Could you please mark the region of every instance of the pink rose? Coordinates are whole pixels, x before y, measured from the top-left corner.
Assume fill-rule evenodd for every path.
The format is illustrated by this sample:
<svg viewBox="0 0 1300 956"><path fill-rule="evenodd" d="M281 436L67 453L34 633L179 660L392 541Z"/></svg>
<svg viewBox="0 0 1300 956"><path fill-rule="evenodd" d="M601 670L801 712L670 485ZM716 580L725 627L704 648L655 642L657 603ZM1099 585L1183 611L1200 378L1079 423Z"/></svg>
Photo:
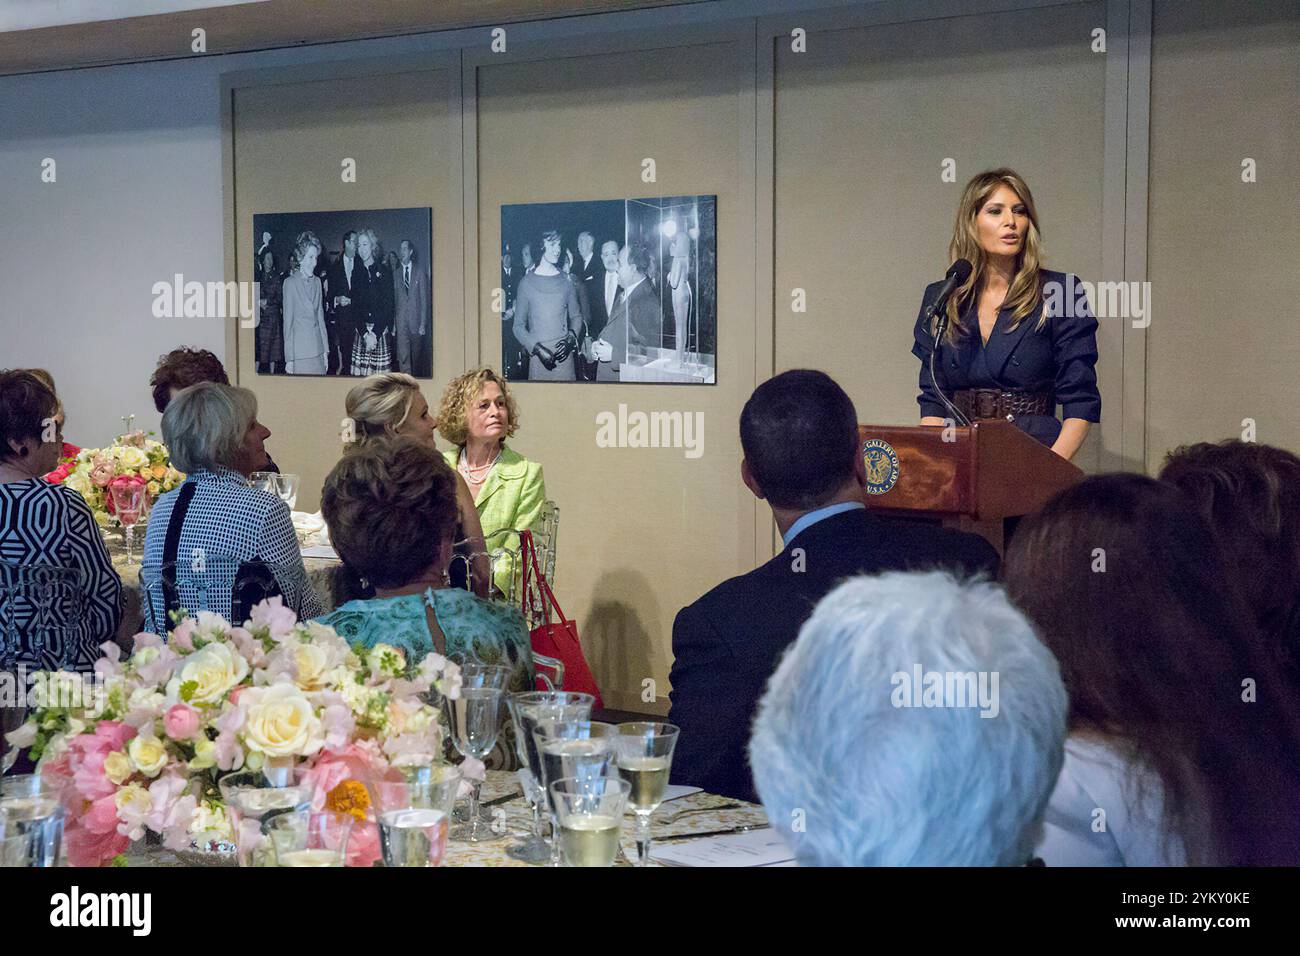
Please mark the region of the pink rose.
<svg viewBox="0 0 1300 956"><path fill-rule="evenodd" d="M170 639L171 644L186 651L194 651L193 636L195 626L192 619L186 618L171 632Z"/></svg>
<svg viewBox="0 0 1300 956"><path fill-rule="evenodd" d="M106 464L101 466L97 466L92 469L90 475L90 480L95 486L103 488L108 486L113 477L113 468L111 464Z"/></svg>
<svg viewBox="0 0 1300 956"><path fill-rule="evenodd" d="M198 732L200 723L197 711L185 704L176 704L167 711L164 717L164 726L166 734L174 740L187 740L193 738Z"/></svg>

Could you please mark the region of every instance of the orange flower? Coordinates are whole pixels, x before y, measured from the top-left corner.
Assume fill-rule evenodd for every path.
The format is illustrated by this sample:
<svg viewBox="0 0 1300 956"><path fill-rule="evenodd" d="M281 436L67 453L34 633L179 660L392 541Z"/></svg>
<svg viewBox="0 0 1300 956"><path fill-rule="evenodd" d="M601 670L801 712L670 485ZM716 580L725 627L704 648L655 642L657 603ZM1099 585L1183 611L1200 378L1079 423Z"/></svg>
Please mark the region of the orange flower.
<svg viewBox="0 0 1300 956"><path fill-rule="evenodd" d="M351 815L359 822L364 821L371 804L369 794L364 784L354 779L349 779L341 782L327 795L325 807L332 812Z"/></svg>
<svg viewBox="0 0 1300 956"><path fill-rule="evenodd" d="M166 476L167 470L167 466L160 464L158 464L153 466L151 470L153 478L160 481Z"/></svg>

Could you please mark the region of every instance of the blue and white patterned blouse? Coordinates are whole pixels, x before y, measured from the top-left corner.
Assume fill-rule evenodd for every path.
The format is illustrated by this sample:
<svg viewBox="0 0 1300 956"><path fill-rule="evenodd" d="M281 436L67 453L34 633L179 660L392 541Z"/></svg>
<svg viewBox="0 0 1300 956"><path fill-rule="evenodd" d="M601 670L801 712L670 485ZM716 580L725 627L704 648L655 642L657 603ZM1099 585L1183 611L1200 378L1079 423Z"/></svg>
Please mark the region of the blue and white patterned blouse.
<svg viewBox="0 0 1300 956"><path fill-rule="evenodd" d="M168 523L182 488L192 483L197 486L183 521L177 553L179 605L193 612L204 608L230 618L234 570L229 573L230 581L210 590L202 603L183 566L202 554L204 568L232 559L238 562L260 560L272 568L286 605L296 611L300 619L316 617L323 609L307 579L288 507L278 496L249 486L244 476L230 469L191 472L183 485L157 499L149 516L141 573L142 585L160 581ZM143 601L145 630L166 634L164 596L160 587L147 586Z"/></svg>
<svg viewBox="0 0 1300 956"><path fill-rule="evenodd" d="M0 609L0 635L12 627L13 638L0 645L0 666L9 667L21 664L30 669L89 671L100 656L99 645L113 638L121 616L121 585L90 509L83 498L73 490L38 479L0 484L0 561L18 568L41 566L76 569L84 575L87 598L82 619L70 635L58 628L40 629L32 627L34 609L29 599L21 597ZM13 568L0 564L0 593L16 584Z"/></svg>

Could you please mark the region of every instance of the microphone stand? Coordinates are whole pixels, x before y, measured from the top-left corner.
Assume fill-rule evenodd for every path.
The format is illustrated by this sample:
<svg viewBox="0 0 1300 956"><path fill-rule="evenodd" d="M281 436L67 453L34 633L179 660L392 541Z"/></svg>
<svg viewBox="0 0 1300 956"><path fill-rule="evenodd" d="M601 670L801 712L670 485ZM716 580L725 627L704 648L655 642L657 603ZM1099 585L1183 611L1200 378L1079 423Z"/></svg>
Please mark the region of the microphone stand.
<svg viewBox="0 0 1300 956"><path fill-rule="evenodd" d="M935 324L936 329L928 363L929 375L933 386L946 408L952 414L952 420L961 426L968 426L972 424L969 418L951 402L942 388L938 385L935 369L935 358L939 345L948 325L948 319L946 311L939 313L939 317ZM938 303L928 310L928 319L933 321Z"/></svg>

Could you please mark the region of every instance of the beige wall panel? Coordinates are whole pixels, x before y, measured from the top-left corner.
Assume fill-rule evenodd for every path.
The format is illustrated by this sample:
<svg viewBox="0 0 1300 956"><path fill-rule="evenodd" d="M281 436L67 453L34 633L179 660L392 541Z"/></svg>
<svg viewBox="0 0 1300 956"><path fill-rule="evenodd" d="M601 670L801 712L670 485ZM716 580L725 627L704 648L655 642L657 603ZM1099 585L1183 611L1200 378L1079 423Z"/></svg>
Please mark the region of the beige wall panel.
<svg viewBox="0 0 1300 956"><path fill-rule="evenodd" d="M256 213L429 206L433 208L433 253L421 253L432 269L434 378L421 384L431 405L436 405L442 384L463 367L464 345L461 268L462 220L459 169L459 114L449 107L454 71L436 70L381 76L236 89L233 113L238 279L252 280L252 218ZM345 392L359 380L349 378L258 375L254 355L254 330L241 330L238 338L239 382L258 394L260 419L274 433L267 446L281 469L302 475L298 510L316 511L324 478L338 458ZM356 183L343 183L341 162L346 156L357 160ZM327 249L338 249L339 236L321 236Z"/></svg>
<svg viewBox="0 0 1300 956"><path fill-rule="evenodd" d="M1181 1L1156 3L1153 28L1148 270L1156 305L1148 335L1148 470L1157 471L1167 451L1182 443L1241 437L1244 418L1255 419L1258 440L1300 452L1300 403L1297 398L1300 333L1296 305L1300 298L1300 127L1295 106L1300 100L1300 16L1293 0L1231 4ZM1257 182L1242 182L1242 163L1247 157L1257 161Z"/></svg>
<svg viewBox="0 0 1300 956"><path fill-rule="evenodd" d="M912 332L925 284L943 277L958 199L967 179L984 169L1007 164L1024 176L1034 192L1045 240L1045 266L1097 281L1101 267L1104 57L1089 50L1090 31L1106 22L1102 3L867 27L809 35L806 53L791 52L789 38L777 39L775 309L777 371L800 366L824 369L846 387L863 421L911 424L920 420L916 398L919 363L911 354ZM1120 329L1113 321L1099 332L1103 418L1111 408L1118 424L1121 347ZM1075 459L1084 469L1096 468L1101 439L1096 429ZM808 313L791 312L791 289L807 290ZM956 160L956 183L940 182L944 158Z"/></svg>
<svg viewBox="0 0 1300 956"><path fill-rule="evenodd" d="M738 413L754 386L752 177L743 161L740 124L742 51L729 43L684 49L635 52L480 67L478 74L479 317L483 363L500 368L501 319L489 306L499 280L501 204L693 194L717 194L719 345L716 386L677 386L521 383L515 387L522 423L513 447L544 464L548 492L560 507L558 597L580 625L584 646L609 705L644 710L642 680L655 679L660 708L666 705L671 659L671 625L677 610L722 580L753 567L755 502L739 481ZM596 415L616 411L622 402L631 410L704 413L703 456L688 460L682 449L597 448ZM642 182L642 159L656 159L657 183Z"/></svg>

